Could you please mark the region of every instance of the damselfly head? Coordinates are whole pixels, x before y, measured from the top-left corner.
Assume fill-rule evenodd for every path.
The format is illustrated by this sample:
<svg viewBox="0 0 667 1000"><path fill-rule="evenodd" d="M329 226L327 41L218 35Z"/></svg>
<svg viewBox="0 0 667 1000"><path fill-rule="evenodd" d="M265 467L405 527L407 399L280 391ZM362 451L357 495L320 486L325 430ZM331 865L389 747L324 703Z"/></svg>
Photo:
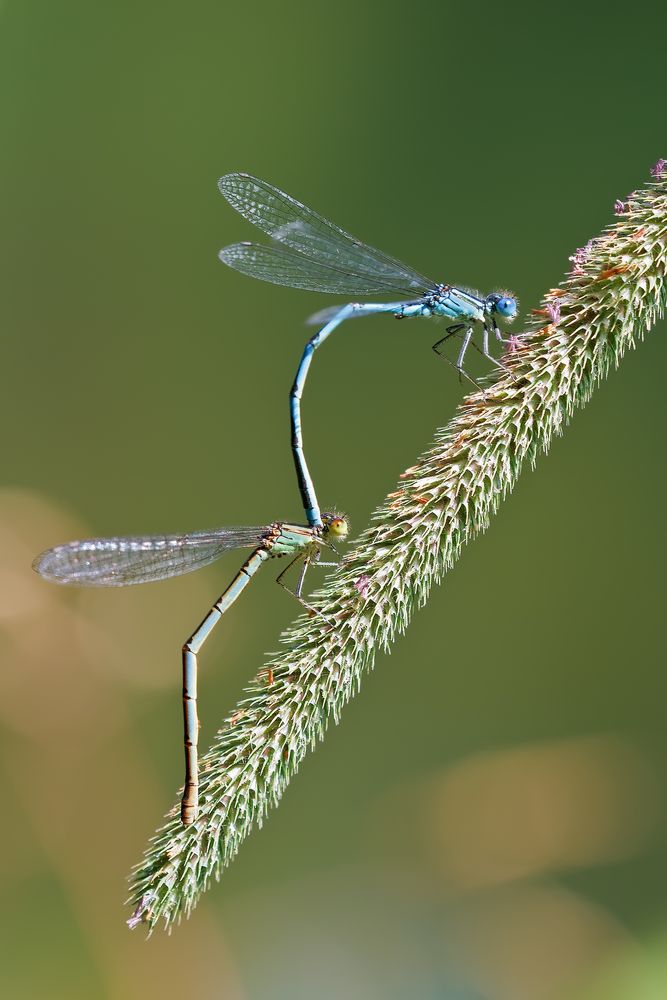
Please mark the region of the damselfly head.
<svg viewBox="0 0 667 1000"><path fill-rule="evenodd" d="M518 301L514 296L505 292L494 292L487 296L485 301L488 313L496 314L511 322L516 316L518 312Z"/></svg>
<svg viewBox="0 0 667 1000"><path fill-rule="evenodd" d="M333 539L342 540L348 536L349 526L347 519L344 515L334 512L327 512L322 514L323 528L323 534Z"/></svg>

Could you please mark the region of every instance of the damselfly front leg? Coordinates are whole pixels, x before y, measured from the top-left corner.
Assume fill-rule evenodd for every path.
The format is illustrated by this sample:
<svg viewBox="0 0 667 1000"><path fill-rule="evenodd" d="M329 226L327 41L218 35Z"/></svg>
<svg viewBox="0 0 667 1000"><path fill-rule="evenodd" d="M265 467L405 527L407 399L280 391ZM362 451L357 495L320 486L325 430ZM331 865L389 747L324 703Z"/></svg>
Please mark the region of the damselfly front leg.
<svg viewBox="0 0 667 1000"><path fill-rule="evenodd" d="M312 555L304 556L300 553L293 559L289 563L276 579L276 581L285 591L298 600L301 605L313 615L321 618L329 627L333 627L333 623L319 610L311 605L306 601L301 596L306 573L310 565L314 558ZM295 590L291 590L282 580L288 572L299 560L303 560L303 565L301 569Z"/></svg>
<svg viewBox="0 0 667 1000"><path fill-rule="evenodd" d="M469 380L477 389L483 392L483 387L471 376L467 373L463 367L463 360L472 336L472 327L467 328L463 343L456 363L452 362L447 355L437 349L450 338L467 327L464 323L458 323L447 328L447 334L432 346L432 350L436 353L437 356L446 361L459 373L459 377L463 376Z"/></svg>
<svg viewBox="0 0 667 1000"><path fill-rule="evenodd" d="M487 359L507 373L509 373L513 379L514 377L507 367L500 359L496 359L491 353L489 349L489 330L486 321L483 326L482 345L481 354ZM494 322L494 330L497 338L502 342L502 337L498 328Z"/></svg>
<svg viewBox="0 0 667 1000"><path fill-rule="evenodd" d="M340 565L340 561L323 561L320 557L321 553L318 551L312 558L312 564L317 566L321 568L334 568Z"/></svg>

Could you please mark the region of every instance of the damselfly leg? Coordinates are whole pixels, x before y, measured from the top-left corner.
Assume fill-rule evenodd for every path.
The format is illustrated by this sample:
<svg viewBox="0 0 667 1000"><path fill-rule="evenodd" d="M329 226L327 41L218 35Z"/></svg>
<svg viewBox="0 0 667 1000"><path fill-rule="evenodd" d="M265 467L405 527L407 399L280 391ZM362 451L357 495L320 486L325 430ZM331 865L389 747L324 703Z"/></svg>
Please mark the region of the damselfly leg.
<svg viewBox="0 0 667 1000"><path fill-rule="evenodd" d="M301 554L297 555L277 577L276 582L314 616L321 618L331 629L335 624L319 610L303 599L302 595L303 585L308 568L312 565L317 565L321 567L336 567L338 562L324 562L319 559L319 550L314 554L310 554L305 557ZM284 577L299 561L303 561L295 589L293 591L284 581Z"/></svg>
<svg viewBox="0 0 667 1000"><path fill-rule="evenodd" d="M466 352L471 340L473 332L472 328L468 327L464 324L455 324L447 328L448 333L431 347L438 357L450 364L458 373L460 380L463 376L480 391L484 392L483 387L463 368L463 362ZM451 338L464 329L466 330L462 346L459 352L458 358L456 363L452 361L445 353L441 352L438 348Z"/></svg>

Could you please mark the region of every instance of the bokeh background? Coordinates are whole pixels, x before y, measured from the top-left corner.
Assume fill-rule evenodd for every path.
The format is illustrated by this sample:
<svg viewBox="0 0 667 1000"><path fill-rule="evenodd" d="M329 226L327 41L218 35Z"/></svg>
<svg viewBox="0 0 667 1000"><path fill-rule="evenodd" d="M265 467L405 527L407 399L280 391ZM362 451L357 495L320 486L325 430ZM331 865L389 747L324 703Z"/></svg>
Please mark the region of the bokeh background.
<svg viewBox="0 0 667 1000"><path fill-rule="evenodd" d="M304 318L328 299L246 280L217 262L218 248L253 234L216 191L218 175L239 168L266 177L367 240L443 280L515 290L526 312L568 267L568 256L611 219L613 201L647 180L650 166L665 150L664 7L653 5L648 18L614 4L374 3L265 3L0 0L0 282L2 474L0 492L2 803L0 994L14 998L125 998L549 1000L656 1000L667 995L667 751L664 664L665 323L660 324L599 391L464 557L298 775L284 800L184 926L149 939L124 927L125 878L173 797L181 775L180 645L239 565L235 555L191 577L125 592L70 592L47 586L31 573L30 560L43 547L88 534L156 532L301 517L289 450L287 394L305 337ZM315 360L303 405L308 452L321 500L345 508L357 529L456 406L462 387L430 353L435 328L377 318L344 327ZM295 609L266 570L227 619L202 656L201 707L204 745Z"/></svg>

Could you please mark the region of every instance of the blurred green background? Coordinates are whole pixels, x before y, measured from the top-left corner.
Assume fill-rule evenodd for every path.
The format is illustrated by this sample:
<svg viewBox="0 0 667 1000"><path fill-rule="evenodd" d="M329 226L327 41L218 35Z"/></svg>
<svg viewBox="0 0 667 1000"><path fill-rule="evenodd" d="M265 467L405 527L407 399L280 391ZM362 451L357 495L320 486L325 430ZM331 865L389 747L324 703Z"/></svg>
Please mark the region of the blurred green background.
<svg viewBox="0 0 667 1000"><path fill-rule="evenodd" d="M239 565L236 556L189 578L126 592L68 592L49 587L30 573L30 558L45 546L87 534L154 532L301 517L288 442L287 394L307 332L302 320L329 299L248 281L217 262L218 248L253 234L216 191L217 177L236 168L264 176L368 241L443 280L515 290L526 313L569 266L567 257L611 220L613 201L643 183L657 157L666 155L663 6L634 12L611 4L446 4L433 2L240 4L0 0L0 303L3 457L0 497L0 608L3 817L0 993L11 998L128 998L550 1000L656 1000L667 995L667 858L664 646L665 322L614 373L534 473L527 471L487 534L471 547L389 658L384 657L260 833L255 833L188 923L148 941L124 927L124 879L172 799L181 775L180 645ZM316 359L303 401L307 449L322 502L346 509L356 530L451 413L463 390L430 351L435 328L377 319L343 327ZM266 571L230 615L202 658L201 707L204 746L295 609Z"/></svg>

